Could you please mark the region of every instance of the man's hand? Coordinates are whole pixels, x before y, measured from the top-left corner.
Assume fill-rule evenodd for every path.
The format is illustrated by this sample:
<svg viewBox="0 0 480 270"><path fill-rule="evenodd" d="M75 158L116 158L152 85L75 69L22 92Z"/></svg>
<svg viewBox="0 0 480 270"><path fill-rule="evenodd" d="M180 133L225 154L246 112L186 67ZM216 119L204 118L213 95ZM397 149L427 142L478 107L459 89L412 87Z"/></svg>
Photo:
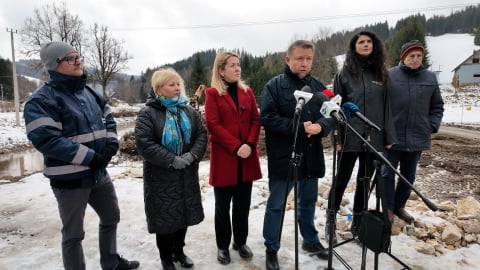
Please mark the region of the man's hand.
<svg viewBox="0 0 480 270"><path fill-rule="evenodd" d="M102 154L105 159L108 164L112 158L116 153L118 149L118 144L116 143L108 143L105 148L104 152Z"/></svg>
<svg viewBox="0 0 480 270"><path fill-rule="evenodd" d="M312 135L316 135L320 133L322 130L322 128L320 124L316 123L312 123L311 121L306 121L308 122L304 122L304 126L305 132L307 135L307 137L311 137Z"/></svg>
<svg viewBox="0 0 480 270"><path fill-rule="evenodd" d="M91 167L93 169L105 168L106 167L108 163L104 156L98 153L95 153L93 158L89 165L89 167Z"/></svg>

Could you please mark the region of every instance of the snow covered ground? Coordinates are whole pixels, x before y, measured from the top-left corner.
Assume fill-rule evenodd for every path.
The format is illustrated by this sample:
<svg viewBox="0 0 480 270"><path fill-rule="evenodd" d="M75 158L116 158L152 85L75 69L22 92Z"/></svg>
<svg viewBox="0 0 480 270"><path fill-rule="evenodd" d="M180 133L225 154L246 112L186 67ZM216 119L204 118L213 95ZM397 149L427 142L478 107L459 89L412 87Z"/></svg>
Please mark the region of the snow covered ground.
<svg viewBox="0 0 480 270"><path fill-rule="evenodd" d="M40 269L61 269L60 232L61 226L55 200L47 180L40 172L13 183L0 179L0 269L28 270L33 268ZM141 167L141 162L129 161L110 166L109 170L116 186L122 213L118 236L119 251L126 257L140 260L142 264L141 269L160 269L160 262L153 235L147 234L143 201L142 179L138 177ZM415 239L402 233L392 237L392 254L404 262L413 269L423 270L430 269L477 269L480 264L480 245L472 244L467 247L454 250L443 249L443 253L428 255L417 252L414 247ZM189 229L185 251L196 263L195 269L226 269L217 263L213 221L214 213L214 201L213 190L207 183L209 166L208 161L203 161L200 168L203 202L206 218L202 223ZM249 262L240 259L237 253L232 250L232 261L228 269L264 269L265 252L263 244L262 229L265 204L268 193L266 159L262 158L262 170L265 176L254 184L250 217L250 230L248 243L254 252L254 259ZM453 123L467 122L476 125L480 124L480 108L471 103L471 97L457 97L450 99L453 94L448 88L443 96L448 100L455 100L456 104L447 104L444 122ZM295 269L293 211L287 211L279 258L282 269ZM89 207L85 223L86 236L84 243L88 269L98 269L97 235L98 219ZM15 126L15 113L5 113L0 115L0 146L26 142L23 124ZM360 269L362 248L353 241L335 249L353 269ZM324 269L327 265L327 261L312 257L305 253L299 248L299 269ZM320 204L317 208L315 221L324 245L325 202L324 198L319 198ZM400 265L387 255L381 254L379 258L379 269L402 269ZM437 218L431 212L426 214L412 213L418 218L440 223L445 221ZM367 269L373 269L373 253L368 252L367 261ZM328 186L331 180L331 171L327 169L327 175L320 182ZM330 150L326 149L327 167L332 163ZM334 269L344 269L338 260L333 259ZM344 196L353 202L352 186ZM121 125L126 119L118 119ZM345 209L351 209L351 205L347 205Z"/></svg>
<svg viewBox="0 0 480 270"><path fill-rule="evenodd" d="M21 270L34 269L61 269L60 232L61 226L55 200L46 178L38 172L15 183L0 185L0 239L0 269ZM108 168L117 190L121 212L121 220L118 231L118 242L119 250L125 257L140 260L142 269L159 269L161 264L155 242L155 237L147 232L144 212L142 179L138 177L141 167L141 162L125 162ZM469 270L477 269L480 264L480 245L472 244L467 247L454 250L442 249L443 254L427 255L417 252L414 247L415 239L401 233L392 237L392 254L414 269L437 269L441 270L462 269ZM214 212L214 202L213 189L207 184L209 161L202 161L200 168L203 204L207 218L200 224L188 229L185 251L195 262L195 269L227 269L216 262L216 248L213 222ZM236 251L231 250L232 262L228 269L264 269L265 257L265 249L263 245L262 229L265 204L268 193L267 174L263 179L255 182L253 190L248 243L254 252L253 260L248 262L241 259ZM87 260L87 269L99 269L97 245L98 219L91 208L87 208L84 247ZM282 241L282 247L279 252L279 259L282 269L295 269L293 210L286 212ZM353 269L360 269L362 249L357 243L351 242L335 249ZM324 269L327 265L327 261L310 256L299 248L299 269ZM315 223L324 244L325 209L317 206ZM379 258L379 269L402 269L400 265L384 253ZM417 213L413 213L417 219L429 220L435 224L443 221L430 213L421 216ZM367 269L373 269L373 252L367 252ZM320 183L329 185L332 172L328 172ZM338 260L333 259L334 269L344 269ZM262 158L262 171L266 172L266 160ZM349 191L345 196L353 202L353 194ZM327 154L327 164L332 164L331 155ZM319 198L320 204L325 205L325 199ZM301 235L298 242L301 246Z"/></svg>

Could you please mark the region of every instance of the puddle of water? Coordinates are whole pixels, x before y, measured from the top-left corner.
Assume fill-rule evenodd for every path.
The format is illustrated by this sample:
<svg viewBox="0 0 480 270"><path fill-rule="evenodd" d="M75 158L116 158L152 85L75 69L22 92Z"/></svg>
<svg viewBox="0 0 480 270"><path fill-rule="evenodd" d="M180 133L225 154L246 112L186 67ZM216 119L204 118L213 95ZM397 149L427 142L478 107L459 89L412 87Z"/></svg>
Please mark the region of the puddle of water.
<svg viewBox="0 0 480 270"><path fill-rule="evenodd" d="M39 172L43 171L43 155L35 149L28 150L14 153L6 154L0 156L0 179L10 180L19 177L28 175ZM133 130L134 123L129 123L125 125L118 129L118 137L120 138L129 131Z"/></svg>
<svg viewBox="0 0 480 270"><path fill-rule="evenodd" d="M0 179L9 179L21 176L27 175L38 172L43 170L43 157L41 153L36 150L32 149L30 150L24 151L16 153L12 153L3 155L0 159Z"/></svg>

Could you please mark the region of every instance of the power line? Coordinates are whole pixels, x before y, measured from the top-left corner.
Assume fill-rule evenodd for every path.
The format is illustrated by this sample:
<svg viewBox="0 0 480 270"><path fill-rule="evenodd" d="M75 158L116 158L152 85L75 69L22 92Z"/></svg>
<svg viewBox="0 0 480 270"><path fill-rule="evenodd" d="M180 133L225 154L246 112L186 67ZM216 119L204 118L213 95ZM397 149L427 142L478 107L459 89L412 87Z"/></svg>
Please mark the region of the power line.
<svg viewBox="0 0 480 270"><path fill-rule="evenodd" d="M160 26L142 27L109 28L114 31L130 31L167 30L190 29L205 29L230 27L256 26L289 23L294 23L316 21L326 21L343 19L352 18L373 16L398 14L415 12L418 13L418 8L411 8L413 9L392 10L388 11L372 12L349 14L343 14L327 16L299 18L283 19L274 20L256 21L238 22L214 24L183 25ZM460 4L453 5L438 6L422 8L422 12L429 11L434 11L467 7L470 5Z"/></svg>

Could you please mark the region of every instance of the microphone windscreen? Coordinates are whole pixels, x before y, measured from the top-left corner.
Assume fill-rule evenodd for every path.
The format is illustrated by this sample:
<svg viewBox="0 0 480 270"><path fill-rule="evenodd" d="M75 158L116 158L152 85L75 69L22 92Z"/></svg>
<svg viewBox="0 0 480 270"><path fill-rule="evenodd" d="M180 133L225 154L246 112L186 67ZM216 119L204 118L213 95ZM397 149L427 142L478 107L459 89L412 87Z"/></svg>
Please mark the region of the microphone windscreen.
<svg viewBox="0 0 480 270"><path fill-rule="evenodd" d="M329 99L326 95L320 92L315 92L313 96L313 99L315 103L318 107L321 107L325 101L328 101Z"/></svg>
<svg viewBox="0 0 480 270"><path fill-rule="evenodd" d="M331 92L331 90L327 88L323 90L322 93L329 98L331 98L335 96L333 92L332 90Z"/></svg>
<svg viewBox="0 0 480 270"><path fill-rule="evenodd" d="M351 102L346 102L342 105L342 109L347 112L351 113L355 113L360 111L358 106L355 104Z"/></svg>
<svg viewBox="0 0 480 270"><path fill-rule="evenodd" d="M311 93L312 93L310 86L306 85L299 91L301 91Z"/></svg>

